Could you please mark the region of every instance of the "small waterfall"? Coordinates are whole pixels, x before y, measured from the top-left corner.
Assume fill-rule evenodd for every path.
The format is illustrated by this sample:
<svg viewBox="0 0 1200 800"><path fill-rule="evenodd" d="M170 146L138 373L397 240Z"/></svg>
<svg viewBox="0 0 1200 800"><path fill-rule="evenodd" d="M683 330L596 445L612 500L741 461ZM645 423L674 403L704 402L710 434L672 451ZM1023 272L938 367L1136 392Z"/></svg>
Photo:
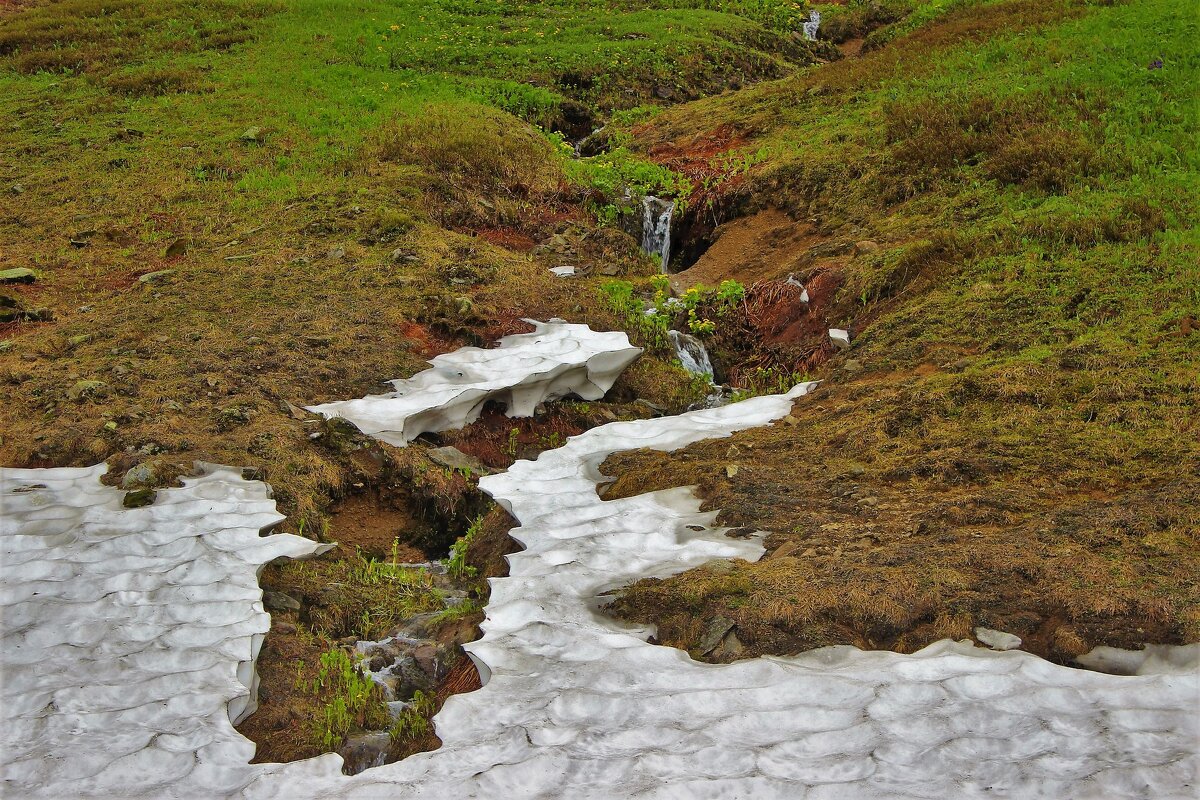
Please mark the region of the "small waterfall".
<svg viewBox="0 0 1200 800"><path fill-rule="evenodd" d="M679 359L684 368L695 375L706 375L711 382L714 374L713 367L705 346L694 336L675 330L669 330L668 335L673 345Z"/></svg>
<svg viewBox="0 0 1200 800"><path fill-rule="evenodd" d="M642 249L648 254L659 254L662 272L666 274L670 254L671 238L671 218L675 206L674 202L651 196L645 196L642 200L643 210Z"/></svg>

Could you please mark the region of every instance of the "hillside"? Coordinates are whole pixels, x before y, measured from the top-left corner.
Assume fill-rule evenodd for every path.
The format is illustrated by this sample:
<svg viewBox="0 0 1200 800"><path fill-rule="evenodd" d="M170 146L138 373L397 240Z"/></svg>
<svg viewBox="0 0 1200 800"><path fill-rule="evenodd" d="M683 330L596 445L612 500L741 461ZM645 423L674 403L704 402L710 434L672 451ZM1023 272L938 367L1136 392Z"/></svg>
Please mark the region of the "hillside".
<svg viewBox="0 0 1200 800"><path fill-rule="evenodd" d="M135 494L178 485L198 461L232 465L272 486L287 531L340 546L315 561L271 564L261 573L273 624L259 661L263 707L238 729L258 744L257 761L287 761L338 750L362 731L392 727L387 761L438 745L426 720L451 696L481 683L460 645L478 636L491 578L506 574L514 520L479 490L478 480L608 422L667 417L708 401L710 382L683 369L666 330L690 331L706 348L726 400L783 392L804 381L821 381L781 422L673 451L618 451L604 462L606 501L689 484L737 535L766 532L763 559L718 561L607 594L606 610L701 661L729 662L838 644L911 654L945 638L979 640L978 627L1019 635L1022 649L1066 666L1095 648L1200 642L1200 412L1200 54L1200 21L1186 0L856 0L818 7L771 0L554 0L550 2L359 0L36 0L0 8L0 465L23 468L110 465L104 482ZM382 392L441 353L491 343L553 317L627 333L645 352L602 401L553 402L518 420L489 405L478 423L394 448L304 407ZM354 646L405 627L450 664L414 694L411 712L389 723L376 687L342 720L321 716L357 683L328 678ZM674 200L668 277L640 246L643 195ZM401 578L398 562L446 561L444 567ZM813 7L823 16L817 42L799 34ZM849 349L835 348L829 329L848 331Z"/></svg>

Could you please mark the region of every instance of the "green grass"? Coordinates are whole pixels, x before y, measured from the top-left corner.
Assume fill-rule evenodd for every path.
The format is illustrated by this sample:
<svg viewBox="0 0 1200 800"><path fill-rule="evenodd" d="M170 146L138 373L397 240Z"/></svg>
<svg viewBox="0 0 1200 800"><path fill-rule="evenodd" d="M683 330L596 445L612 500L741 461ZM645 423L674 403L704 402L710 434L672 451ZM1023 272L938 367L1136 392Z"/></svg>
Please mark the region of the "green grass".
<svg viewBox="0 0 1200 800"><path fill-rule="evenodd" d="M764 588L735 609L701 571L638 586L623 602L626 613L655 622L668 641L686 647L703 631L693 621L734 611L747 653L784 652L837 642L909 650L993 621L1015 626L1036 651L1065 662L1091 645L1196 641L1195 497L1200 456L1196 429L1200 300L1200 58L1194 46L1200 23L1190 4L1176 0L1112 3L1015 1L929 5L893 29L887 47L787 79L662 112L637 133L632 147L648 153L731 129L743 137L734 153L766 153L735 188L752 209L772 205L814 222L827 254L803 264L801 279L817 268L835 271L842 282L822 312L826 325L852 329L853 351L831 360L820 395L793 410L815 467L794 461L795 436L787 430L749 436L761 473L742 482L721 480L728 445L692 448L683 459L618 463L632 492L659 487L655 475L704 486L710 506L727 509L730 522L789 533L797 558L738 567L738 576ZM880 506L858 506L827 490L830 474L876 498ZM855 255L852 243L870 239L880 249ZM1059 629L1047 639L1031 623Z"/></svg>

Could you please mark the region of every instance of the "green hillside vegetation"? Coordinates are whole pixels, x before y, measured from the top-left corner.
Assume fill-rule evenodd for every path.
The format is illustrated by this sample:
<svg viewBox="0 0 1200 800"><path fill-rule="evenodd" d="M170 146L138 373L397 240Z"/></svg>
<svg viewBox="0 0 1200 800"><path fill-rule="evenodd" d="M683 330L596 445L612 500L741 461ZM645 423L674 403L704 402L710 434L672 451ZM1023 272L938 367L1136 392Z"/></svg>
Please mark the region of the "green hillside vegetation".
<svg viewBox="0 0 1200 800"><path fill-rule="evenodd" d="M313 682L322 655L413 610L438 607L432 584L356 586L356 576L380 569L392 543L360 541L331 512L370 494L432 556L469 530L480 529L470 600L445 620L455 644L469 636L512 523L475 489L475 476L435 466L422 442L400 451L303 412L299 406L379 392L438 353L526 329L520 319L559 316L605 329L624 327L649 350L602 403L564 403L522 422L490 412L473 428L441 437L497 469L605 420L683 411L709 388L677 365L661 334L666 321L699 334L739 395L778 390L806 377L823 382L782 424L672 453L615 454L608 498L692 483L727 524L768 530L768 557L643 581L613 597L616 615L657 624L660 641L714 662L843 643L908 652L981 625L1019 634L1026 649L1065 663L1094 646L1196 642L1200 466L1200 238L1196 198L1200 195L1200 22L1189 0L856 0L822 7L822 42L806 43L796 31L813 6L775 0L555 0L548 2L361 0L32 0L0 14L0 271L32 269L34 281L0 285L0 464L37 467L109 462L114 484L136 463L152 464L151 485L168 485L200 460L244 466L274 487L288 530L343 543L327 560L264 571L265 588L323 598L316 619L278 612L259 665L269 699L250 721L261 758L288 759L332 749L380 709L364 694L314 738L310 723L339 688ZM644 317L640 302L667 294L658 266L621 227L626 189L679 199L674 267L677 292L704 283L674 319ZM438 744L416 720L393 756ZM832 326L851 331L851 351L834 352L825 333ZM424 712L472 682L459 672ZM584 159L571 145L603 124ZM547 268L574 264L581 275L563 281ZM355 585L330 600L322 585ZM811 290L806 308L788 274Z"/></svg>

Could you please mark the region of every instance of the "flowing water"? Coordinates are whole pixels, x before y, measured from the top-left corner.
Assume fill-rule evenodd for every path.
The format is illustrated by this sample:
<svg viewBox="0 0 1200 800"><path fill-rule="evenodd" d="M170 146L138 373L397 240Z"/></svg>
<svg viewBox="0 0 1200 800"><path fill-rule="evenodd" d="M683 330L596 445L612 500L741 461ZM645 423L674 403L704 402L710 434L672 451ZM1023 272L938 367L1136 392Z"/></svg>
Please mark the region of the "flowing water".
<svg viewBox="0 0 1200 800"><path fill-rule="evenodd" d="M681 365L692 374L707 376L711 383L714 374L714 370L708 353L703 343L694 336L672 329L667 332Z"/></svg>
<svg viewBox="0 0 1200 800"><path fill-rule="evenodd" d="M652 196L645 196L642 200L643 211L642 250L648 254L660 256L662 273L668 272L671 243L671 223L675 202Z"/></svg>

